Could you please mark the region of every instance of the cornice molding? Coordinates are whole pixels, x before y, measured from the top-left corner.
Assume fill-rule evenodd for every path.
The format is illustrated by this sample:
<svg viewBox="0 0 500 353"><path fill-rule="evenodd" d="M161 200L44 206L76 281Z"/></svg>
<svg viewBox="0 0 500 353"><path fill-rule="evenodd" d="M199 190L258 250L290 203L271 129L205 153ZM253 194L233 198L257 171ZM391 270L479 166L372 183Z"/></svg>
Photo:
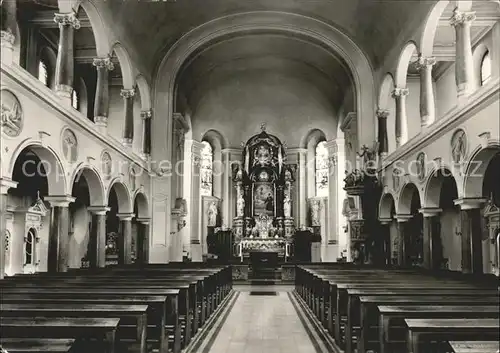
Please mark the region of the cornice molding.
<svg viewBox="0 0 500 353"><path fill-rule="evenodd" d="M490 104L497 98L500 91L500 78L495 78L485 87L476 91L473 95L469 97L468 104L457 106L434 123L425 128L421 132L395 151L384 160L379 172L388 168L396 161L405 159L417 151L421 150L426 146L432 143L445 134L451 131L461 124L469 119L477 110Z"/></svg>
<svg viewBox="0 0 500 353"><path fill-rule="evenodd" d="M70 107L64 100L57 96L55 92L44 86L38 80L15 63L8 67L1 66L1 74L10 78L22 88L57 112L55 117L62 120L66 123L74 128L79 128L83 133L87 133L99 143L104 144L103 148L106 148L118 154L124 159L135 163L148 172L148 166L140 156L130 151L130 149L124 148L120 142L109 135L101 133L96 125L85 117L80 113Z"/></svg>

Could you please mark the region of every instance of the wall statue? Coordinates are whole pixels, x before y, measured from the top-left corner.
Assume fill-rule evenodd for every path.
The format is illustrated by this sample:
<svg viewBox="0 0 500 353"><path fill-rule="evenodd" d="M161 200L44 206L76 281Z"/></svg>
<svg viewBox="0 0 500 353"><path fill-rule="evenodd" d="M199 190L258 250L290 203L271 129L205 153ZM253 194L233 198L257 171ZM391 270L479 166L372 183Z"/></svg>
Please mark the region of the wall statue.
<svg viewBox="0 0 500 353"><path fill-rule="evenodd" d="M208 226L216 226L216 224L218 212L217 206L215 202L211 202L208 208Z"/></svg>

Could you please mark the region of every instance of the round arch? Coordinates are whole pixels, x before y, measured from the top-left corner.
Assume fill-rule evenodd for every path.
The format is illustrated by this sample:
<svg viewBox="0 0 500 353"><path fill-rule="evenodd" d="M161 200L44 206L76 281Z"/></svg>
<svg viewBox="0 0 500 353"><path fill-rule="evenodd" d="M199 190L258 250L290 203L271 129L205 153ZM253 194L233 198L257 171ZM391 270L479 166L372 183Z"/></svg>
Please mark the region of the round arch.
<svg viewBox="0 0 500 353"><path fill-rule="evenodd" d="M151 109L151 94L149 85L147 81L142 74L139 74L135 79L136 84L138 89L140 93L141 103L141 110L144 111Z"/></svg>
<svg viewBox="0 0 500 353"><path fill-rule="evenodd" d="M479 43L473 52L473 59L474 75L473 73L474 81L474 85L475 89L479 88L481 85L481 70L482 60L485 54L489 52L491 56L491 51L489 47L484 43Z"/></svg>
<svg viewBox="0 0 500 353"><path fill-rule="evenodd" d="M105 57L110 51L110 44L108 36L108 32L104 26L104 22L96 6L92 0L79 0L73 1L63 0L59 0L59 7L68 7L68 5L73 5L73 10L77 13L80 7L84 10L88 17L94 34L94 38L96 45L96 52L98 57ZM67 2L67 5L60 5L66 2Z"/></svg>
<svg viewBox="0 0 500 353"><path fill-rule="evenodd" d="M411 211L411 207L413 200L413 195L418 195L419 201L422 199L419 191L416 185L410 182L404 185L401 189L399 196L396 210L397 214L406 215L410 215L412 210Z"/></svg>
<svg viewBox="0 0 500 353"><path fill-rule="evenodd" d="M398 62L396 72L395 82L395 86L401 88L406 88L408 68L412 57L415 52L419 53L418 52L417 44L413 41L408 41L405 45L402 50Z"/></svg>
<svg viewBox="0 0 500 353"><path fill-rule="evenodd" d="M378 215L379 219L392 219L394 215L395 209L395 203L393 195L390 193L387 193L383 194L380 200L378 210Z"/></svg>
<svg viewBox="0 0 500 353"><path fill-rule="evenodd" d="M395 86L394 78L392 74L390 73L386 73L380 87L378 99L378 108L381 109L388 109L389 104L388 100L391 94L391 93Z"/></svg>
<svg viewBox="0 0 500 353"><path fill-rule="evenodd" d="M441 200L441 190L446 177L452 177L456 184L456 179L451 170L453 170L445 165L440 168L436 168L430 171L427 180L425 181L423 194L422 205L423 208L439 208Z"/></svg>
<svg viewBox="0 0 500 353"><path fill-rule="evenodd" d="M51 147L45 146L39 141L27 140L19 145L13 154L8 168L7 175L11 178L13 173L15 164L22 152L27 148L38 156L45 171L48 184L48 191L49 195L67 195L67 188L66 173L60 158L57 154Z"/></svg>
<svg viewBox="0 0 500 353"><path fill-rule="evenodd" d="M500 153L500 141L490 141L486 147L479 146L472 152L469 160L466 165L464 181L462 186L463 196L465 198L479 198L483 196L483 180L489 163L496 154Z"/></svg>
<svg viewBox="0 0 500 353"><path fill-rule="evenodd" d="M135 193L134 198L134 212L136 212L135 217L138 218L150 218L149 203L146 196L143 192L139 191Z"/></svg>
<svg viewBox="0 0 500 353"><path fill-rule="evenodd" d="M116 193L118 201L118 213L132 213L133 207L130 192L126 185L122 182L121 182L119 178L114 178L110 183L108 189L106 200L109 200L110 194L113 189Z"/></svg>
<svg viewBox="0 0 500 353"><path fill-rule="evenodd" d="M430 11L425 22L424 28L420 40L420 44L421 52L423 57L431 57L433 54L433 50L434 42L436 31L438 27L440 18L445 9L451 1L448 0L439 0Z"/></svg>
<svg viewBox="0 0 500 353"><path fill-rule="evenodd" d="M80 164L75 170L72 176L70 186L71 187L82 177L84 177L88 185L91 206L101 206L107 204L107 200L104 199L105 195L104 189L104 185L101 177L99 173L93 166L86 164Z"/></svg>
<svg viewBox="0 0 500 353"><path fill-rule="evenodd" d="M323 22L301 15L281 12L263 11L245 13L230 15L206 23L194 29L182 37L161 60L156 73L155 86L155 107L167 113L167 127L159 126L152 129L156 133L162 135L163 146L159 146L153 154L171 155L171 147L165 137L165 130L169 135L171 131L176 78L183 64L196 52L205 47L212 45L225 37L264 31L268 32L285 33L304 38L309 42L316 43L328 48L339 55L350 69L356 92L356 105L359 116L371 120L359 124L359 144L369 144L375 139L373 112L375 108L374 99L375 100L373 71L365 54L356 46L352 40L339 30ZM160 119L155 119L152 123L161 124Z"/></svg>
<svg viewBox="0 0 500 353"><path fill-rule="evenodd" d="M116 42L111 46L110 54L115 53L119 61L122 75L123 85L123 89L133 89L135 85L134 80L133 68L131 60L129 55L127 51L120 42Z"/></svg>

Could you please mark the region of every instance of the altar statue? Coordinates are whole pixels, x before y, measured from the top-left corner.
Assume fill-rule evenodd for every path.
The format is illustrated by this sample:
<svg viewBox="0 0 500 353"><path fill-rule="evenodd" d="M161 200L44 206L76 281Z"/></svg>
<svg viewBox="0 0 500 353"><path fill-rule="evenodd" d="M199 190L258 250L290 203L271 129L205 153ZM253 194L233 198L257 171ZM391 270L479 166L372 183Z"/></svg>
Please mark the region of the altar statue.
<svg viewBox="0 0 500 353"><path fill-rule="evenodd" d="M291 217L291 201L289 195L286 195L284 202L284 216L287 217Z"/></svg>

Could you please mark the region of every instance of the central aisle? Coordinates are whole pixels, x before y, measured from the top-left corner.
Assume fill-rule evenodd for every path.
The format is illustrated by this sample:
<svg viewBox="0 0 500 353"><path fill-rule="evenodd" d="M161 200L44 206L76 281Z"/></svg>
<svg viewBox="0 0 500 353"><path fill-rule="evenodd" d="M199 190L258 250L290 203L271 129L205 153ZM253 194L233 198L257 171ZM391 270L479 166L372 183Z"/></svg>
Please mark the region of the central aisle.
<svg viewBox="0 0 500 353"><path fill-rule="evenodd" d="M196 353L312 353L320 353L324 351L322 346L314 337L310 330L306 330L291 300L291 293L286 292L242 291L237 293L238 297L227 315L222 318L210 333L200 348ZM312 340L316 341L314 345ZM311 341L310 335L313 337Z"/></svg>

